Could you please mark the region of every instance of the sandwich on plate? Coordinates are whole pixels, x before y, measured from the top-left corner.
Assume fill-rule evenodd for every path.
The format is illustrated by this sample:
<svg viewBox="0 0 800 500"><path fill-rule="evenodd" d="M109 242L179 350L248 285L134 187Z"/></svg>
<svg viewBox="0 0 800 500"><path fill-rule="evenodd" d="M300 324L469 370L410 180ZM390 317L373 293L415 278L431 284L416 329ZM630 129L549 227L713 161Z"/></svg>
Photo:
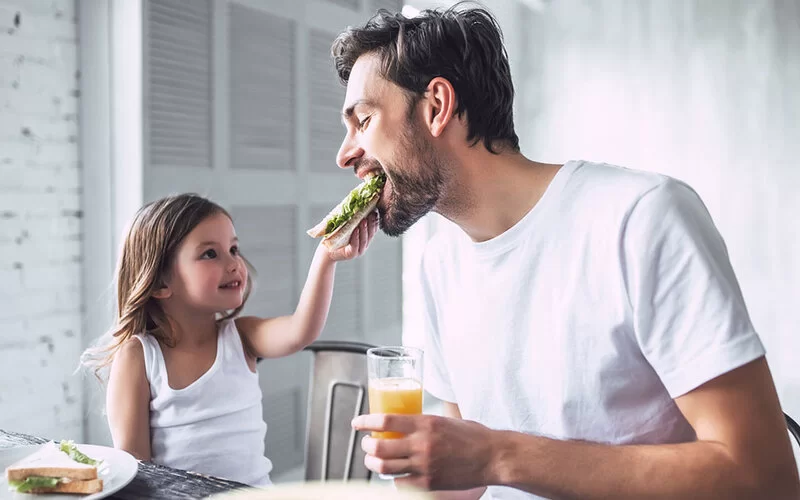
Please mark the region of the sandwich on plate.
<svg viewBox="0 0 800 500"><path fill-rule="evenodd" d="M88 494L100 492L103 488L103 480L98 478L98 467L102 463L81 453L72 441L62 441L58 444L50 441L32 454L6 468L6 477L11 489L20 493L61 493Z"/></svg>
<svg viewBox="0 0 800 500"><path fill-rule="evenodd" d="M321 221L314 227L306 231L309 235L315 238L323 237L322 243L330 250L335 250L345 247L349 242L351 235L361 221L376 209L380 194L386 180L385 174L379 173L366 177L363 182L356 187Z"/></svg>

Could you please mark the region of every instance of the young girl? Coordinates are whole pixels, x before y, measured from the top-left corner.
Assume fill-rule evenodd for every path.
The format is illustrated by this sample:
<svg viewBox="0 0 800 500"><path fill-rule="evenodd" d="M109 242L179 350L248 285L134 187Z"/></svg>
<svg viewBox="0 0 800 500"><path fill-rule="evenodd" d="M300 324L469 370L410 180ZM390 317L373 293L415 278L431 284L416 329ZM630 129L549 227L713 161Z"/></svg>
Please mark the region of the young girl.
<svg viewBox="0 0 800 500"><path fill-rule="evenodd" d="M375 213L361 223L346 247L331 253L321 244L317 249L298 305L293 315L272 318L238 317L251 290L250 264L241 256L232 219L222 207L200 196L188 194L168 197L146 205L136 214L125 240L118 267L118 315L108 343L84 353L84 363L98 370L111 364L107 389L107 413L114 445L143 460L230 479L256 486L270 485L271 461L264 456L265 423L262 416L262 395L256 371L256 358L274 358L293 354L316 339L324 326L331 300L336 261L354 258L364 253L378 226Z"/></svg>

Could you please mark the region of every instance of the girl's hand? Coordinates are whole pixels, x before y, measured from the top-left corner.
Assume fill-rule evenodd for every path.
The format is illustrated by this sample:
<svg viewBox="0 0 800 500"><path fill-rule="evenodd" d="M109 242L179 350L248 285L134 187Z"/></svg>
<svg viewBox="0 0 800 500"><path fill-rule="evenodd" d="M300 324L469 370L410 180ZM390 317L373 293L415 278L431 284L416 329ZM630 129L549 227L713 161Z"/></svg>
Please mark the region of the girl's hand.
<svg viewBox="0 0 800 500"><path fill-rule="evenodd" d="M334 261L351 260L363 254L377 231L378 225L378 218L377 211L374 211L365 218L353 232L348 245L337 250L328 252L330 259Z"/></svg>

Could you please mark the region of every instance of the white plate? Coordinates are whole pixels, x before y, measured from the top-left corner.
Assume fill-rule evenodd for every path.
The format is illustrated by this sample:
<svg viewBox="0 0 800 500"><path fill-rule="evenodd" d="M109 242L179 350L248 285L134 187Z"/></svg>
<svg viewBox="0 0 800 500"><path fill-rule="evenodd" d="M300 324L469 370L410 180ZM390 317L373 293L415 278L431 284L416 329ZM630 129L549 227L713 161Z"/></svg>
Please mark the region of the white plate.
<svg viewBox="0 0 800 500"><path fill-rule="evenodd" d="M5 468L33 453L43 445L22 446L4 449L0 449L0 469L2 473L0 480L0 500L64 500L70 498L85 500L95 500L104 498L118 491L128 484L136 475L138 468L138 462L127 452L109 447L84 444L76 444L79 450L93 459L99 459L105 462L103 466L98 472L98 477L103 480L103 491L88 495L62 494L38 494L34 495L21 493L9 490L5 474Z"/></svg>

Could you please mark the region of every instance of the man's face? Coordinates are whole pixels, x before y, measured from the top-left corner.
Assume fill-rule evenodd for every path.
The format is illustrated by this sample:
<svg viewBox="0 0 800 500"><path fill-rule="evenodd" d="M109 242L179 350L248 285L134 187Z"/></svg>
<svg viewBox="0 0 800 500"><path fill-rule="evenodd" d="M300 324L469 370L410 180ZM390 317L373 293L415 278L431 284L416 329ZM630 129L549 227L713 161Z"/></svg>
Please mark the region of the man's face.
<svg viewBox="0 0 800 500"><path fill-rule="evenodd" d="M343 111L343 120L347 130L347 134L337 156L337 163L342 168L353 168L356 175L361 178L371 171L385 171L387 180L378 204L381 229L390 236L397 236L403 233L425 214L434 209L442 197L445 186L445 165L432 144L423 120L412 106L406 93L399 87L383 78L379 72L379 61L375 55L364 55L356 61L349 78Z"/></svg>

